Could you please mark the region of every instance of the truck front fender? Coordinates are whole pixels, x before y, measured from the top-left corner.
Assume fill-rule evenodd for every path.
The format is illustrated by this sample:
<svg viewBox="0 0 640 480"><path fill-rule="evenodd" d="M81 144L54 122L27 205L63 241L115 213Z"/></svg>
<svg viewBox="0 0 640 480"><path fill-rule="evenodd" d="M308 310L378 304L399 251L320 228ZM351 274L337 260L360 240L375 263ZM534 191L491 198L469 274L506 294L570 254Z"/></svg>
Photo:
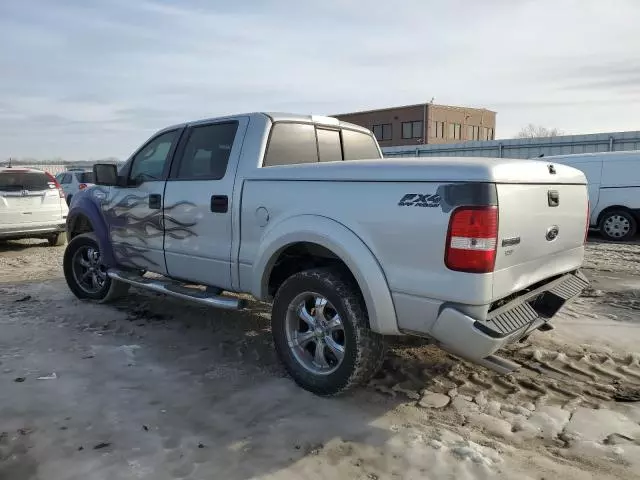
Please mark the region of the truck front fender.
<svg viewBox="0 0 640 480"><path fill-rule="evenodd" d="M77 193L73 198L67 218L67 234L70 241L77 223L83 217L88 221L98 241L104 266L111 267L116 265L115 258L109 236L109 229L101 210L100 206L101 202L105 200L107 195L100 187L95 187L85 191Z"/></svg>
<svg viewBox="0 0 640 480"><path fill-rule="evenodd" d="M315 215L300 215L281 221L267 229L262 237L253 268L251 293L256 297L264 300L268 298L268 282L271 271L280 253L287 247L300 242L317 244L329 250L345 263L355 278L363 295L369 318L370 328L377 333L389 335L400 335L395 310L391 294L384 273L375 256L363 241L352 231L340 223L326 217Z"/></svg>

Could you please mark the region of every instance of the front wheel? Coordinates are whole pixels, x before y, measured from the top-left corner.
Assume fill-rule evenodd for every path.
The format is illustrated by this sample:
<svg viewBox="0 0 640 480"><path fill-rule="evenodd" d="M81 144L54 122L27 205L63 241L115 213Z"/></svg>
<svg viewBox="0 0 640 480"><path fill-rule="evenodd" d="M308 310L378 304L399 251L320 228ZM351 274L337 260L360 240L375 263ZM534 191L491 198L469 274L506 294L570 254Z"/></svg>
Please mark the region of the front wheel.
<svg viewBox="0 0 640 480"><path fill-rule="evenodd" d="M359 290L347 276L336 269L314 269L297 273L285 281L278 291L273 305L272 320L272 332L276 351L287 371L298 385L316 394L326 396L334 395L368 382L381 366L385 348L384 337L369 329L366 308Z"/></svg>
<svg viewBox="0 0 640 480"><path fill-rule="evenodd" d="M637 223L634 217L629 212L622 210L615 210L605 213L603 216L600 223L600 229L601 233L606 239L614 241L625 241L630 239L635 235L637 228Z"/></svg>
<svg viewBox="0 0 640 480"><path fill-rule="evenodd" d="M129 284L113 280L107 274L106 268L102 261L100 249L97 239L93 233L86 233L77 236L71 240L65 251L63 261L63 269L66 281L70 289L78 298L93 300L100 302L107 302L125 294L128 290Z"/></svg>

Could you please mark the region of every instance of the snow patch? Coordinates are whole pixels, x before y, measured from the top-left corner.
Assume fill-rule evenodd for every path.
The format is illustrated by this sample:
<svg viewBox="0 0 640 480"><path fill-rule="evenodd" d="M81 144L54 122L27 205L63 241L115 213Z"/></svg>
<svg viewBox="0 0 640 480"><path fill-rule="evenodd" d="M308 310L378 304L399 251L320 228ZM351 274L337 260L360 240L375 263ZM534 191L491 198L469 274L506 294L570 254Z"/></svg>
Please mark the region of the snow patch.
<svg viewBox="0 0 640 480"><path fill-rule="evenodd" d="M585 441L601 442L612 434L617 434L640 441L640 426L621 413L606 409L597 410L580 407L575 412L565 429L567 433L572 434Z"/></svg>

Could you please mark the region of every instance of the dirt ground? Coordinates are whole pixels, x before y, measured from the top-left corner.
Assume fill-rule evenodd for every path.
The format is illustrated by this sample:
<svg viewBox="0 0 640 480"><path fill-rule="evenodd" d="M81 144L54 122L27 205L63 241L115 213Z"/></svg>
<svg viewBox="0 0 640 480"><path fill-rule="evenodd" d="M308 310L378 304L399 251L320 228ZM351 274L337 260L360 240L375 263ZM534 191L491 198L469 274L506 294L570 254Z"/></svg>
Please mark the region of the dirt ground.
<svg viewBox="0 0 640 480"><path fill-rule="evenodd" d="M110 306L79 302L69 291L60 271L63 250L33 241L12 242L0 247L0 480L43 479L283 479L496 479L636 479L640 477L640 286L640 245L607 244L594 240L589 245L585 271L595 287L559 315L554 332L536 333L504 354L524 365L517 373L503 377L451 357L435 347L415 342L397 342L390 349L381 374L368 386L349 395L332 399L318 398L298 388L285 375L275 357L270 338L268 306L255 303L249 312L221 312L134 290L127 299Z"/></svg>

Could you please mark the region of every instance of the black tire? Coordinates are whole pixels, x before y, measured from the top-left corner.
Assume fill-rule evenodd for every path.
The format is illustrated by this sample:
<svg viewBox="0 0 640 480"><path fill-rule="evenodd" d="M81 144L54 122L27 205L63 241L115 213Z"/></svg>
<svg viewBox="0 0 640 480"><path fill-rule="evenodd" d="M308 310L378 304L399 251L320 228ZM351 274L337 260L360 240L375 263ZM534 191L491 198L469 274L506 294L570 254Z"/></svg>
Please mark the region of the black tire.
<svg viewBox="0 0 640 480"><path fill-rule="evenodd" d="M626 241L631 239L637 232L637 222L633 215L624 210L611 210L602 215L599 226L599 229L603 237L608 240L615 241Z"/></svg>
<svg viewBox="0 0 640 480"><path fill-rule="evenodd" d="M66 233L62 232L53 235L47 238L48 244L53 247L56 246L64 246L66 243Z"/></svg>
<svg viewBox="0 0 640 480"><path fill-rule="evenodd" d="M66 281L70 289L77 298L95 301L99 303L105 303L116 299L124 295L128 292L130 284L116 281L107 276L101 288L95 292L89 292L80 286L73 271L73 263L74 256L79 249L83 247L91 247L99 252L99 244L96 237L93 233L84 233L73 238L69 243L64 253L63 262L63 269Z"/></svg>
<svg viewBox="0 0 640 480"><path fill-rule="evenodd" d="M272 333L276 351L286 370L298 385L311 392L323 396L336 395L368 382L379 369L384 358L385 348L384 337L370 330L368 323L368 317L362 296L358 288L349 277L337 269L323 268L304 271L289 277L278 290L273 304L272 315ZM315 374L310 371L298 360L289 346L287 334L287 314L295 308L294 300L306 292L314 292L326 298L332 305L340 316L344 335L344 356L334 372L326 374Z"/></svg>

